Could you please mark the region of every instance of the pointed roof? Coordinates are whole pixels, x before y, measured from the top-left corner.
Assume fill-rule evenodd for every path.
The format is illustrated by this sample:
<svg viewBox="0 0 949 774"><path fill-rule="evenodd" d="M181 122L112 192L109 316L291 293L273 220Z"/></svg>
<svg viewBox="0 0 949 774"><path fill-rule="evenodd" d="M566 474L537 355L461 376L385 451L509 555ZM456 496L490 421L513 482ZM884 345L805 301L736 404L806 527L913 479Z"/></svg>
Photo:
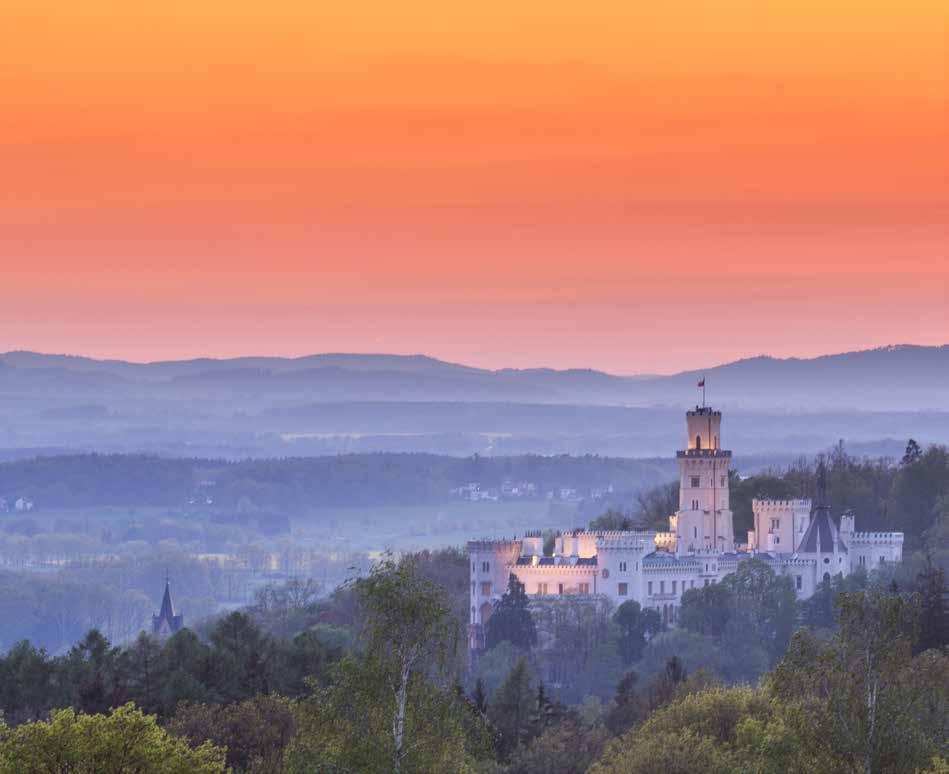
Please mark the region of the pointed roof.
<svg viewBox="0 0 949 774"><path fill-rule="evenodd" d="M813 517L799 544L798 551L802 553L834 553L836 545L840 552L847 553L847 548L840 538L838 528L831 515L831 511L826 492L826 470L822 461L818 468L818 491Z"/></svg>
<svg viewBox="0 0 949 774"><path fill-rule="evenodd" d="M179 614L175 615L170 589L170 580L166 572L166 583L161 606L159 614L152 617L152 628L154 634L162 634L163 630L172 633L176 632L182 628L183 624L183 616Z"/></svg>
<svg viewBox="0 0 949 774"><path fill-rule="evenodd" d="M170 621L175 617L174 609L170 589L170 581L166 575L166 583L160 611L158 617L160 619L166 619Z"/></svg>

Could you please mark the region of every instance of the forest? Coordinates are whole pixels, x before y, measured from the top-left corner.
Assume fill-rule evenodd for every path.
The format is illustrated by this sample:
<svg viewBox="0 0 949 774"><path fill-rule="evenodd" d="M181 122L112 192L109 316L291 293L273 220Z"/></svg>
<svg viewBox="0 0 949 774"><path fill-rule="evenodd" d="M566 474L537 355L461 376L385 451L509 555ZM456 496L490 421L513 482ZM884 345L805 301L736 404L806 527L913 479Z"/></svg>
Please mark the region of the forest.
<svg viewBox="0 0 949 774"><path fill-rule="evenodd" d="M464 458L428 454L380 453L295 458L249 459L238 462L119 454L84 454L41 457L0 463L0 496L11 506L17 498L29 498L37 508L77 508L91 506L182 506L198 494L211 497L217 509L236 509L241 502L250 502L255 508L297 512L310 508L343 505L413 505L450 500L452 489L475 481L484 489L499 488L505 480L533 482L539 498L549 491L566 487L588 493L593 488L639 489L656 485L674 475L674 463L669 460L641 460L584 455L489 457L475 455Z"/></svg>
<svg viewBox="0 0 949 774"><path fill-rule="evenodd" d="M665 628L657 614L630 600L615 608L599 598L568 598L556 603L529 596L513 576L487 625L485 651L472 661L467 652L469 563L465 552L454 548L386 556L327 595L313 579L261 586L250 606L197 620L164 641L144 633L119 645L94 628L67 650L53 654L24 638L0 657L0 771L114 771L147 770L215 772L483 772L492 774L646 772L943 772L949 767L949 623L945 571L949 547L949 456L943 447L921 448L911 441L901 461L889 463L851 458L840 446L826 458L834 513L851 507L873 527L906 531L904 563L825 581L811 599L798 601L789 580L752 558L719 583L684 593L679 627ZM814 467L803 463L732 482L737 521L755 495L793 496L812 492ZM658 487L624 510L613 509L594 519L592 526L647 525L666 509L667 487Z"/></svg>

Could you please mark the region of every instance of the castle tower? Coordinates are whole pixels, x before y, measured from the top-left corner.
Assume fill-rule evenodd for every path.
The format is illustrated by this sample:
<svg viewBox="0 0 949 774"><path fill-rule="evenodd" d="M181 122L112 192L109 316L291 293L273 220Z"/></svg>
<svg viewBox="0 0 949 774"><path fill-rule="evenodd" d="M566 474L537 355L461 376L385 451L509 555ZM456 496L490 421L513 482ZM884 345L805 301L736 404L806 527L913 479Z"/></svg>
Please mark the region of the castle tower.
<svg viewBox="0 0 949 774"><path fill-rule="evenodd" d="M734 550L733 518L729 503L729 476L731 452L721 448L721 413L703 405L687 412L687 448L676 453L680 469L680 498L679 509L673 521L676 537L676 552L682 554L697 551L721 552Z"/></svg>

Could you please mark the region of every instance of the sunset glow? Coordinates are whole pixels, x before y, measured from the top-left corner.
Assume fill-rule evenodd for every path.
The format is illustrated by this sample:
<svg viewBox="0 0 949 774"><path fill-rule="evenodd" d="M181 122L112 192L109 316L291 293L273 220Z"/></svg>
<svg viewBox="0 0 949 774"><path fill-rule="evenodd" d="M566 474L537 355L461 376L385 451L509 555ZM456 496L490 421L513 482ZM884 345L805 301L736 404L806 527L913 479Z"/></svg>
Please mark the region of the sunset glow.
<svg viewBox="0 0 949 774"><path fill-rule="evenodd" d="M904 342L939 344L949 342L949 144L949 6L941 0L871 2L795 0L646 3L488 0L462 5L420 0L142 2L14 0L0 32L0 81L4 104L0 132L0 255L5 301L0 307L0 347L143 359L343 351L417 352L482 366L588 366L619 372L667 372L756 354L807 355Z"/></svg>

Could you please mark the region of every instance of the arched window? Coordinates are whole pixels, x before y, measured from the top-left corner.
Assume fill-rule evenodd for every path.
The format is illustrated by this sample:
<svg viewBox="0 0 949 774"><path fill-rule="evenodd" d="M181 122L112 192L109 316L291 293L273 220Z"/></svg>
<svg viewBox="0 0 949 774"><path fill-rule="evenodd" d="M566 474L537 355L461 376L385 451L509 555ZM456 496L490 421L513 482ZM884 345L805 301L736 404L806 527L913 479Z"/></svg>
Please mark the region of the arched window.
<svg viewBox="0 0 949 774"><path fill-rule="evenodd" d="M701 434L696 436L695 448L699 450L702 448Z"/></svg>

